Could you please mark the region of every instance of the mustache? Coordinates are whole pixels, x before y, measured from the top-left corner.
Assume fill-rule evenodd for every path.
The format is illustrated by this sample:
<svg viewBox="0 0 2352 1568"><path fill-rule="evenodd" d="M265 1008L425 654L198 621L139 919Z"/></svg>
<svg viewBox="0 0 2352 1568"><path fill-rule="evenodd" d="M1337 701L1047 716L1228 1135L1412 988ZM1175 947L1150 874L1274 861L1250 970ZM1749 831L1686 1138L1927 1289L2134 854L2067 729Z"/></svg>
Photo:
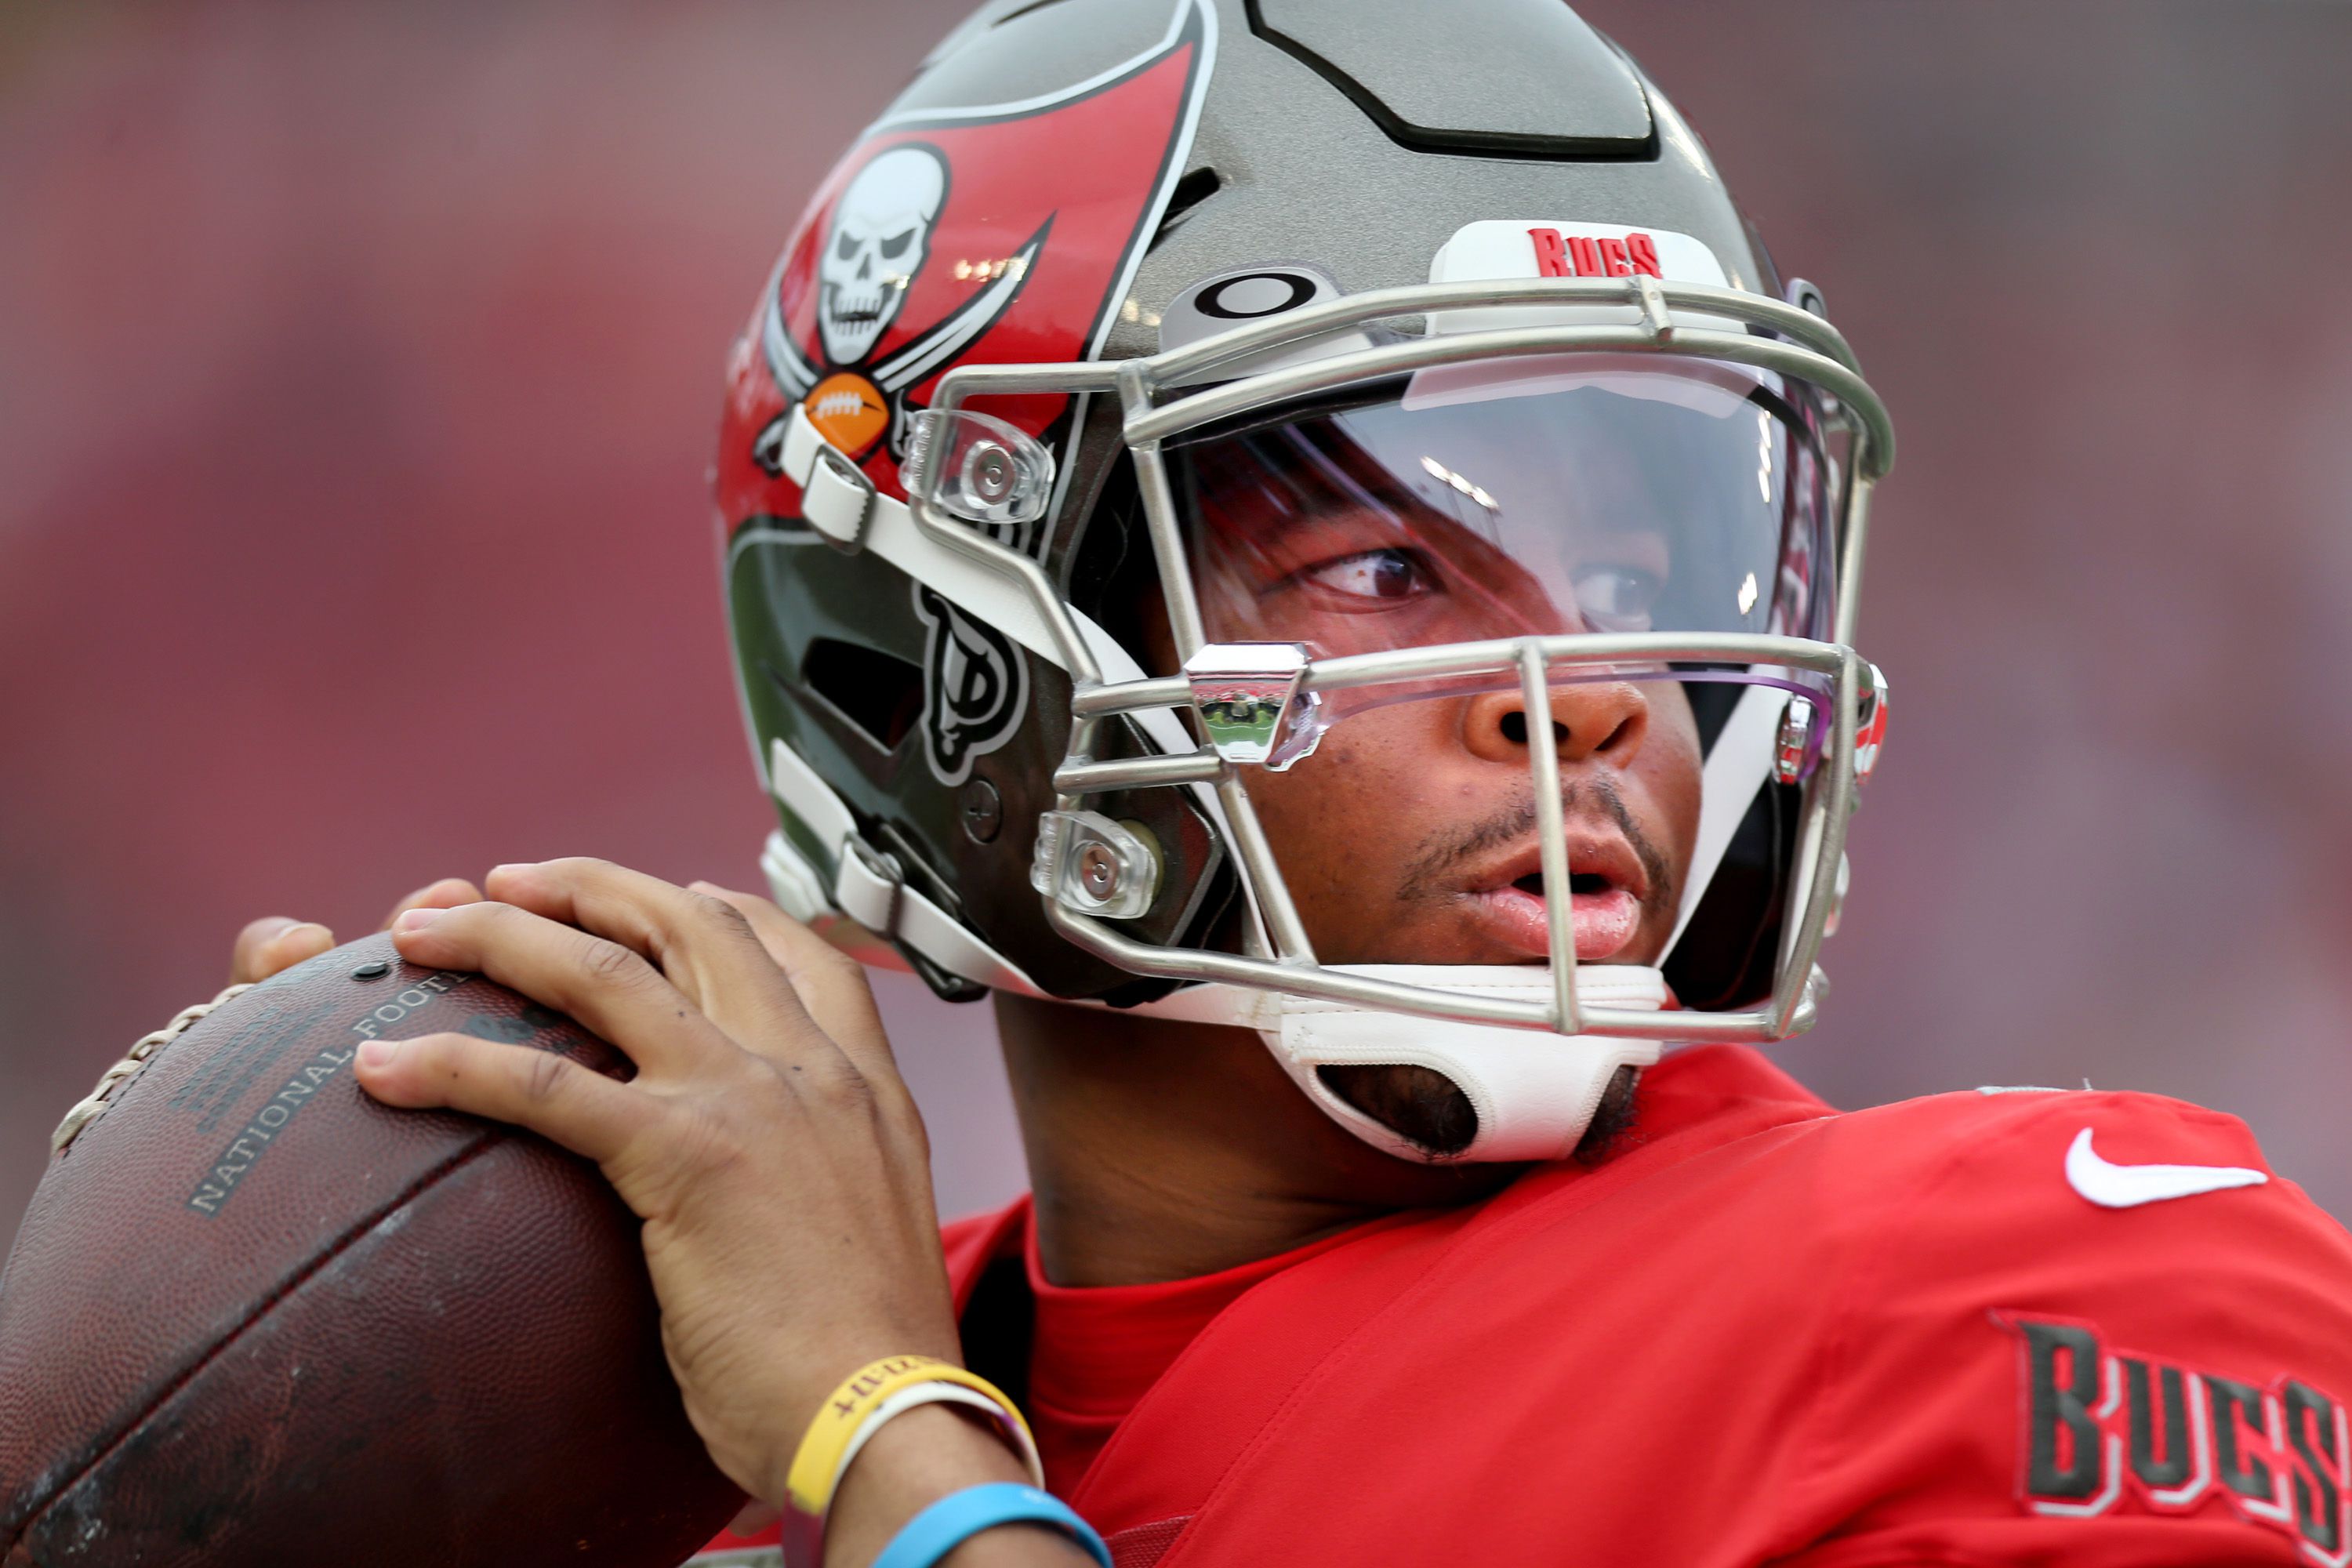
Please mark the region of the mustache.
<svg viewBox="0 0 2352 1568"><path fill-rule="evenodd" d="M1426 839L1403 871L1399 887L1399 900L1408 901L1450 893L1447 878L1468 863L1526 839L1538 830L1539 816L1531 792L1527 797L1455 836ZM1616 826L1643 866L1650 889L1643 906L1654 910L1673 906L1677 897L1673 870L1664 853L1633 816L1613 782L1604 776L1591 781L1564 784L1562 791L1563 812L1573 817L1588 799Z"/></svg>

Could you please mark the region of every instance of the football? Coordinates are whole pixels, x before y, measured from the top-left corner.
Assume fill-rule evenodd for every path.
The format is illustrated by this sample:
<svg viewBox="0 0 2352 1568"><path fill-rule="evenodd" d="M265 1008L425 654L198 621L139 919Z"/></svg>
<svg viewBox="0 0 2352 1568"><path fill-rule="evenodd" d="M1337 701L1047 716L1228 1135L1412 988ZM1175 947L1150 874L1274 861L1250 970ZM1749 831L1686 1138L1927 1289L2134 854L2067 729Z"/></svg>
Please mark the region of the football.
<svg viewBox="0 0 2352 1568"><path fill-rule="evenodd" d="M0 1279L0 1561L8 1568L73 1564L189 1568L201 1564L665 1565L678 1563L718 1531L742 1500L691 1430L665 1359L636 1221L593 1166L527 1132L457 1113L386 1109L363 1094L350 1068L359 1042L455 1030L537 1047L625 1078L626 1058L569 1020L479 975L420 969L378 935L312 959L149 1038L67 1120Z"/></svg>

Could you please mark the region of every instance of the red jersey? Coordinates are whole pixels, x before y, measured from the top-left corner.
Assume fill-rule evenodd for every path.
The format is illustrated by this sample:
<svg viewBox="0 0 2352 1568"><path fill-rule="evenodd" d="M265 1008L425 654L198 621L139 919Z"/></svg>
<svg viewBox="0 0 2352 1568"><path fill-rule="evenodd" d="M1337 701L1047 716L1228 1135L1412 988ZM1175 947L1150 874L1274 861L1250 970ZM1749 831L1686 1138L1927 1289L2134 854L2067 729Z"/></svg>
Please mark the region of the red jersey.
<svg viewBox="0 0 2352 1568"><path fill-rule="evenodd" d="M2147 1095L2039 1090L1975 1091L1838 1115L1749 1049L1717 1046L1676 1055L1644 1075L1635 1141L1601 1166L1543 1165L1481 1205L1392 1216L1304 1252L1233 1298L1134 1402L1066 1499L1110 1540L1121 1568L1269 1563L1728 1564L2123 1564L2352 1563L2352 1237L2263 1163L2251 1133L2234 1118ZM948 1228L948 1258L977 1369L1025 1383L1023 1365L990 1366L982 1348L1022 1340L1024 1205Z"/></svg>
<svg viewBox="0 0 2352 1568"><path fill-rule="evenodd" d="M1239 1297L1258 1283L1350 1237L1338 1235L1299 1249L1202 1277L1140 1285L1081 1288L1055 1286L1045 1278L1037 1249L1034 1215L1025 1198L1003 1214L950 1228L951 1246L959 1228L992 1244L976 1248L984 1259L1021 1255L1030 1310L1030 1351L1019 1402L1037 1441L1048 1487L1066 1498L1127 1415L1199 1333Z"/></svg>

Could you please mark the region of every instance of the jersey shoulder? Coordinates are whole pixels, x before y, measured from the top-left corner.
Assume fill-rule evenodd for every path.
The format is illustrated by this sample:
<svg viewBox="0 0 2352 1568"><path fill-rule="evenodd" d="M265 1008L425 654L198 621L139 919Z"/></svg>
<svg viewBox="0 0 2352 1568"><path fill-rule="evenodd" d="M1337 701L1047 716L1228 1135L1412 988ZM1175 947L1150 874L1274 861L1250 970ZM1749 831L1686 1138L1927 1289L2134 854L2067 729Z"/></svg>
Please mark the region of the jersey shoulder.
<svg viewBox="0 0 2352 1568"><path fill-rule="evenodd" d="M1836 1139L1843 1150L1863 1157L1945 1163L1957 1154L2001 1156L2022 1152L2053 1125L2070 1124L2132 1142L2159 1142L2183 1160L2226 1160L2252 1163L2262 1156L2252 1131L2237 1117L2186 1101L2145 1092L1993 1086L1898 1101L1822 1119L1812 1129Z"/></svg>
<svg viewBox="0 0 2352 1568"><path fill-rule="evenodd" d="M1844 1239L1857 1289L1878 1305L1947 1299L1996 1311L2032 1307L2049 1311L2105 1312L2209 1342L2252 1332L2255 1319L2280 1349L2294 1342L2352 1345L2352 1234L2269 1163L2252 1131L2237 1117L2179 1100L2136 1092L2000 1090L1941 1095L1829 1118L1809 1125L1808 1194Z"/></svg>
<svg viewBox="0 0 2352 1568"><path fill-rule="evenodd" d="M1832 1118L1806 1130L1819 1163L1812 1179L1846 1235L1820 1342L1824 1384L1808 1435L1812 1469L1840 1499L1839 1525L1887 1542L2044 1540L2086 1552L2097 1540L2188 1543L2204 1530L2336 1563L2352 1538L2352 1443L2344 1400L2352 1394L2352 1236L2265 1160L2252 1133L2236 1117L2159 1096L2121 1092L2006 1091L1939 1096Z"/></svg>
<svg viewBox="0 0 2352 1568"><path fill-rule="evenodd" d="M1806 1127L1823 1178L1851 1192L1853 1208L1882 1224L1954 1237L1975 1234L1991 1241L2009 1232L2102 1256L2119 1249L2143 1255L2189 1250L2208 1261L2284 1245L2307 1263L2352 1264L2352 1237L2298 1187L2271 1167L2252 1131L2235 1116L2158 1095L2124 1091L1989 1089L1923 1098L1823 1119Z"/></svg>

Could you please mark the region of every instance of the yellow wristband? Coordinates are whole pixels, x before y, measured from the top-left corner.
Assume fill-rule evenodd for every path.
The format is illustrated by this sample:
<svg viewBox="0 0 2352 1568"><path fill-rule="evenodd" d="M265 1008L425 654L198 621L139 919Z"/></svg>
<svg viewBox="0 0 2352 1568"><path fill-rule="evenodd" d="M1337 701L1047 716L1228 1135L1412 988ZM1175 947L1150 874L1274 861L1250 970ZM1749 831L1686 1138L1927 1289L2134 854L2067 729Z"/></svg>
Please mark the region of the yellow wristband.
<svg viewBox="0 0 2352 1568"><path fill-rule="evenodd" d="M999 1405L1019 1435L1019 1447L1034 1455L1034 1439L1018 1409L1010 1399L982 1376L940 1359L913 1354L881 1359L854 1373L824 1402L797 1448L787 1476L788 1499L796 1511L821 1520L830 1504L832 1488L844 1468L845 1451L869 1416L895 1394L920 1384L952 1384L970 1389Z"/></svg>

